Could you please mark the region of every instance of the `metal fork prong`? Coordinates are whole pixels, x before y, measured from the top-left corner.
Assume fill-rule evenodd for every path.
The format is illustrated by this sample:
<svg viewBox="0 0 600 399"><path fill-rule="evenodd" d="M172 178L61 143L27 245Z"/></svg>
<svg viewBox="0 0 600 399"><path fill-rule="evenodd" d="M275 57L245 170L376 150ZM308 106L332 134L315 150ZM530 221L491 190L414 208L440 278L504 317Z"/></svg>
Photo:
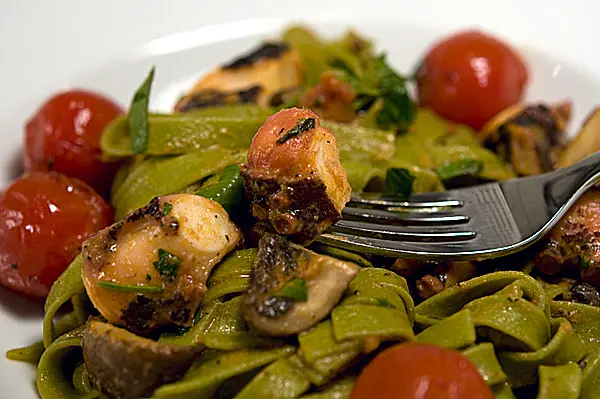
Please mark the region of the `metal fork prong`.
<svg viewBox="0 0 600 399"><path fill-rule="evenodd" d="M393 226L345 220L341 220L331 227L330 231L369 237L388 238L397 241L447 242L450 241L466 241L475 238L476 233L454 226L424 226L420 227L414 226Z"/></svg>
<svg viewBox="0 0 600 399"><path fill-rule="evenodd" d="M466 223L470 220L468 216L442 212L436 214L436 216L420 216L424 213L402 213L392 212L376 209L347 207L342 211L343 217L347 220L353 220L360 219L370 221L374 221L385 224L414 225L436 225L445 224L445 225ZM430 215L431 213L426 214Z"/></svg>
<svg viewBox="0 0 600 399"><path fill-rule="evenodd" d="M452 199L448 199L428 200L424 198L412 197L408 201L407 199L379 198L372 198L353 195L350 200L350 204L363 205L361 206L383 207L406 208L455 208L463 206L463 201Z"/></svg>

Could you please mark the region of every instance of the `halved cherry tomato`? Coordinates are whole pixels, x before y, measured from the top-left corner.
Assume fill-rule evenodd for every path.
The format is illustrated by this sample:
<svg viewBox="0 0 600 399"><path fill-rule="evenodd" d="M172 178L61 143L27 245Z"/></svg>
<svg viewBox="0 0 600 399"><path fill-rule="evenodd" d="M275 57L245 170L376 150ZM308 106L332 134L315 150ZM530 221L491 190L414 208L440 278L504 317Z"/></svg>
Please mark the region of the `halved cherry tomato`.
<svg viewBox="0 0 600 399"><path fill-rule="evenodd" d="M103 196L107 194L120 163L103 163L99 158L100 154L99 141L102 133L107 124L124 112L121 107L107 98L95 93L79 90L74 90L57 94L48 100L27 123L25 129L25 166L28 171L56 171L79 179L87 183Z"/></svg>
<svg viewBox="0 0 600 399"><path fill-rule="evenodd" d="M417 73L418 96L420 105L430 107L438 114L450 120L468 125L478 130L490 119L504 109L520 101L528 78L528 71L521 57L506 44L491 36L477 31L468 31L453 35L435 44L425 57Z"/></svg>
<svg viewBox="0 0 600 399"><path fill-rule="evenodd" d="M364 368L357 381L350 398L356 399L494 399L494 396L475 367L460 353L435 346L415 343L407 343L394 346L380 353Z"/></svg>
<svg viewBox="0 0 600 399"><path fill-rule="evenodd" d="M53 282L64 270L80 251L82 243L89 235L109 225L113 219L112 210L100 196L88 185L78 180L56 173L32 172L15 181L4 191L0 194L0 284L34 298L42 298L46 296Z"/></svg>

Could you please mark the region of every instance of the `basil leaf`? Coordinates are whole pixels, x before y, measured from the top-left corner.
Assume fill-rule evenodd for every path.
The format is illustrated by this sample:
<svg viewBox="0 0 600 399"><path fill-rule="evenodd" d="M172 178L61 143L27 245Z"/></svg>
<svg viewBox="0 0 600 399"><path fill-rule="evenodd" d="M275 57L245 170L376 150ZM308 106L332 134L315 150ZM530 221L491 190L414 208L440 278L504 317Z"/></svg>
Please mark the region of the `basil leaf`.
<svg viewBox="0 0 600 399"><path fill-rule="evenodd" d="M305 132L315 128L316 123L314 118L308 118L304 119L300 119L295 126L290 129L281 136L280 136L276 142L278 144L282 144L288 140L292 138L300 135Z"/></svg>
<svg viewBox="0 0 600 399"><path fill-rule="evenodd" d="M128 120L129 128L132 139L132 151L137 154L143 153L146 149L148 144L149 127L148 118L148 107L152 83L154 78L155 68L152 67L147 77L135 93L131 103L128 115Z"/></svg>
<svg viewBox="0 0 600 399"><path fill-rule="evenodd" d="M159 293L163 291L163 287L157 286L147 286L129 285L121 284L109 281L98 281L98 287L110 289L117 291L128 292L151 293Z"/></svg>
<svg viewBox="0 0 600 399"><path fill-rule="evenodd" d="M291 299L298 301L307 301L307 285L305 280L301 278L295 278L286 283L279 291L272 293L273 296L279 297L283 297Z"/></svg>
<svg viewBox="0 0 600 399"><path fill-rule="evenodd" d="M175 276L181 263L181 259L175 255L159 247L158 252L158 261L154 262L153 264L161 276L167 278L171 278Z"/></svg>
<svg viewBox="0 0 600 399"><path fill-rule="evenodd" d="M483 168L483 163L481 160L473 159L462 159L446 164L434 170L442 180L447 180L458 177L463 176L478 176Z"/></svg>
<svg viewBox="0 0 600 399"><path fill-rule="evenodd" d="M413 183L416 177L410 173L407 169L403 168L391 168L386 170L386 174L384 194L392 194L397 195L403 197L408 197L412 194L413 190Z"/></svg>

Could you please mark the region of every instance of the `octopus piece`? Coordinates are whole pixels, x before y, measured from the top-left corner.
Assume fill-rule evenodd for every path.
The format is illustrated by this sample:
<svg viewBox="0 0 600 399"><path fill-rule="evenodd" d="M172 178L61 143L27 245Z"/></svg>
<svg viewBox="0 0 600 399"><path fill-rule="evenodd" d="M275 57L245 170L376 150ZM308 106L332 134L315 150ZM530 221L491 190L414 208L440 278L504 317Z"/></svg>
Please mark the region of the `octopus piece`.
<svg viewBox="0 0 600 399"><path fill-rule="evenodd" d="M264 43L262 46L223 66L201 78L192 88L175 106L175 111L182 112L207 106L239 104L255 104L263 106L271 105L274 99L281 98L284 93L295 91L301 84L303 80L303 65L299 53L284 43Z"/></svg>
<svg viewBox="0 0 600 399"><path fill-rule="evenodd" d="M250 286L244 298L244 317L254 328L263 333L274 336L292 335L308 329L326 317L338 302L352 279L360 269L356 264L331 257L317 254L297 245L291 244L284 238L267 233L260 241L257 256L250 277Z"/></svg>
<svg viewBox="0 0 600 399"><path fill-rule="evenodd" d="M537 268L545 274L553 275L563 271L579 271L581 278L586 282L600 287L600 190L592 189L583 195L551 231L546 238L544 249L536 256L535 263Z"/></svg>
<svg viewBox="0 0 600 399"><path fill-rule="evenodd" d="M335 138L331 131L321 126L318 116L310 110L297 108L283 109L270 117L254 136L248 155L248 162L240 167L244 182L245 192L252 204L252 214L259 220L254 230L259 233L266 231L288 236L293 240L303 245L310 243L323 231L341 218L341 212L350 198L351 190L346 174L339 161L339 154Z"/></svg>
<svg viewBox="0 0 600 399"><path fill-rule="evenodd" d="M535 175L553 170L558 162L558 155L563 143L565 129L571 114L571 106L568 102L551 107L541 104L525 106L517 105L509 108L499 114L487 123L481 131L480 138L485 147L497 153L507 161L511 163L516 173L522 176Z"/></svg>
<svg viewBox="0 0 600 399"><path fill-rule="evenodd" d="M121 326L137 334L145 334L157 327L171 325L190 327L195 313L206 290L206 282L213 266L235 247L242 238L241 232L230 219L228 214L217 202L191 194L176 194L154 199L146 206L128 215L124 219L101 231L84 242L82 254L84 261L82 275L86 290L95 307L108 322Z"/></svg>

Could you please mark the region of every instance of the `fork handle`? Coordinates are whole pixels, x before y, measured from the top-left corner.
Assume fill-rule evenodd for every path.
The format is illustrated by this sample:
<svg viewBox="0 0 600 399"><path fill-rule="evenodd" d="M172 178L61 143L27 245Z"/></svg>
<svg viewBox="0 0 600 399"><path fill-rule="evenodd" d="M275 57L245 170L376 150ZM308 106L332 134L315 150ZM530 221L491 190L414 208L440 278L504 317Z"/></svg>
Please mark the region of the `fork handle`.
<svg viewBox="0 0 600 399"><path fill-rule="evenodd" d="M547 204L557 209L569 201L576 199L595 184L600 181L600 151L598 151L583 160L569 167L552 172L537 177L545 180L544 185L544 194Z"/></svg>

